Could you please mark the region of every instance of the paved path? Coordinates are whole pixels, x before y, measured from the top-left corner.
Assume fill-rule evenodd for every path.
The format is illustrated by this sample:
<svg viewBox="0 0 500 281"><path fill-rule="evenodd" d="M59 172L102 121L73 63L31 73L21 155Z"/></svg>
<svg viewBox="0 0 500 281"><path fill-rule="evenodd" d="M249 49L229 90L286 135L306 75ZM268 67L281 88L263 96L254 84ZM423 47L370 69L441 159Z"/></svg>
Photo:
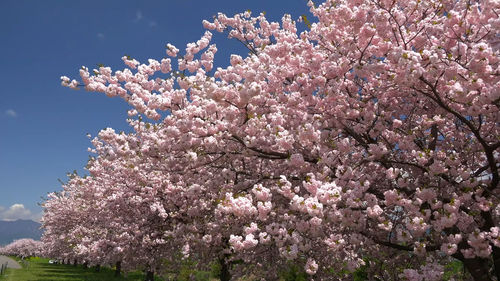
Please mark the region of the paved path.
<svg viewBox="0 0 500 281"><path fill-rule="evenodd" d="M8 267L11 268L17 269L21 268L21 265L16 261L8 257L0 255L0 264L5 264L6 262L8 263Z"/></svg>

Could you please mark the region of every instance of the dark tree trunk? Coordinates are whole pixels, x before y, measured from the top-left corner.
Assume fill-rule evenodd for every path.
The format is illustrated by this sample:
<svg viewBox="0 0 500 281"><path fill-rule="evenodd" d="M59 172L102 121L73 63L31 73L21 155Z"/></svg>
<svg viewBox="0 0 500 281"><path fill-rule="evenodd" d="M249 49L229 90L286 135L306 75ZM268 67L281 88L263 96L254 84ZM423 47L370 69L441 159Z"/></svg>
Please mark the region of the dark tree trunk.
<svg viewBox="0 0 500 281"><path fill-rule="evenodd" d="M227 255L222 256L224 257L219 258L219 262L221 270L220 275L220 280L223 281L229 281L231 280L230 267L230 262L227 261Z"/></svg>
<svg viewBox="0 0 500 281"><path fill-rule="evenodd" d="M116 264L115 274L114 275L115 277L119 277L121 273L121 261L118 261Z"/></svg>
<svg viewBox="0 0 500 281"><path fill-rule="evenodd" d="M500 248L493 246L493 255L492 253L494 268L494 273L499 281L500 281Z"/></svg>
<svg viewBox="0 0 500 281"><path fill-rule="evenodd" d="M100 264L97 264L95 268L96 273L97 272L100 272L101 267Z"/></svg>
<svg viewBox="0 0 500 281"><path fill-rule="evenodd" d="M493 270L493 274L498 278L496 279L500 281L500 248L493 245L492 244L492 248ZM489 231L492 227L496 226L492 216L491 211L487 212L483 211L482 210L481 215L485 222L483 227L482 230Z"/></svg>
<svg viewBox="0 0 500 281"><path fill-rule="evenodd" d="M77 264L77 259L74 259L73 267L74 265L76 268Z"/></svg>
<svg viewBox="0 0 500 281"><path fill-rule="evenodd" d="M463 261L464 265L467 270L471 275L475 281L491 281L492 279L489 273L489 271L488 260L475 257L477 258L469 259L464 259Z"/></svg>
<svg viewBox="0 0 500 281"><path fill-rule="evenodd" d="M146 273L145 281L154 281L154 272L149 270Z"/></svg>
<svg viewBox="0 0 500 281"><path fill-rule="evenodd" d="M83 268L86 269L88 268L88 263L86 260L83 264Z"/></svg>

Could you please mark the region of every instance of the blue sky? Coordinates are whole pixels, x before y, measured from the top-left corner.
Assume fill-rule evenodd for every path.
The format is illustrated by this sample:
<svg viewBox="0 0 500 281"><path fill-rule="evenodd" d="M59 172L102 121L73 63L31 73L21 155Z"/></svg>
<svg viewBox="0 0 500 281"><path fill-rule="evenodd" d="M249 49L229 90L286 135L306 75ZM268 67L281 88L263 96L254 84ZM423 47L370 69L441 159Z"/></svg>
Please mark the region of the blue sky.
<svg viewBox="0 0 500 281"><path fill-rule="evenodd" d="M238 1L220 0L107 1L1 0L0 5L0 197L0 219L38 218L42 209L37 205L48 192L60 190L58 179L66 180L66 174L74 170L82 172L89 155L87 149L90 145L87 133L94 135L101 129L108 127L127 131L126 114L129 106L118 98L111 99L101 94L70 90L61 86L59 78L63 75L78 79L78 69L83 65L93 68L100 63L119 69L123 68L121 57L125 54L144 62L149 58L160 59L165 56L165 45L170 42L183 51L186 43L196 41L204 32L201 20L210 19L219 11L230 15L250 9L254 14L265 11L268 19L279 21L284 13L290 13L294 19L309 12L305 0L266 0ZM245 53L238 42L227 39L219 34L213 38L219 50L215 60L216 66L227 66L230 53Z"/></svg>

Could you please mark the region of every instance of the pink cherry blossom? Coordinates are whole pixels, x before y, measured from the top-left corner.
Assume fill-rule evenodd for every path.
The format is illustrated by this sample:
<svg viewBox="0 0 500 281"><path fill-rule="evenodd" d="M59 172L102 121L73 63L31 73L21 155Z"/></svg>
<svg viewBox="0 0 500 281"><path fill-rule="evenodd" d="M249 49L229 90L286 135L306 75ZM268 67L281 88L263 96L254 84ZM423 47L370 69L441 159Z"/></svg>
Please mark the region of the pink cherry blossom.
<svg viewBox="0 0 500 281"><path fill-rule="evenodd" d="M166 52L170 58L151 59L144 63L124 56L125 69L114 71L108 67L80 70L81 82L62 76L61 85L75 88L81 85L87 90L121 98L131 105L130 133L119 133L106 128L92 142L93 157L88 164L89 177L72 176L60 194L52 194L45 204L44 239L50 255L109 263L123 262L125 267L161 271L166 259L171 265L179 264L169 253L184 253L183 245L189 245L189 257L204 267L216 260L236 278L251 267L256 277L273 280L271 274L294 262L315 278L329 280L329 267L352 272L364 264L364 257L380 258L392 265L409 264L394 276L384 279L441 280L444 264L458 258L475 280L500 279L498 240L500 164L499 116L500 63L498 43L500 4L496 1L405 1L339 0L308 4L314 19L300 22L285 14L279 22L269 22L263 13L252 17L250 11L230 16L220 13L202 25L207 29L224 33L248 47L249 55L230 55L228 66L213 66L217 48L212 43L212 34L207 31L200 39L181 48L168 44ZM366 263L368 275L387 274L377 263ZM244 265L233 266L236 260L246 261Z"/></svg>

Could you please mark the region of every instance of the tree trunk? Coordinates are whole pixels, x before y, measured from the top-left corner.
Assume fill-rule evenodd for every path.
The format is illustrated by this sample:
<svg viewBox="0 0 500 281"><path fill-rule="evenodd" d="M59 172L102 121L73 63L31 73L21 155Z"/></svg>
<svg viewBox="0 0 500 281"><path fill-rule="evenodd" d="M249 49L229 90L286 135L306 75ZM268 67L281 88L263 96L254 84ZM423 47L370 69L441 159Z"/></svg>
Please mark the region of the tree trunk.
<svg viewBox="0 0 500 281"><path fill-rule="evenodd" d="M218 259L220 266L221 269L220 274L220 280L223 281L230 281L231 279L230 268L230 264L227 260L227 255L224 255L224 256Z"/></svg>
<svg viewBox="0 0 500 281"><path fill-rule="evenodd" d="M146 273L145 281L154 281L154 272L149 270Z"/></svg>
<svg viewBox="0 0 500 281"><path fill-rule="evenodd" d="M83 264L83 268L86 269L88 268L88 263L86 260Z"/></svg>
<svg viewBox="0 0 500 281"><path fill-rule="evenodd" d="M500 247L496 247L495 245L492 245L492 249L493 269L493 275L495 275L496 276L498 281L500 281ZM491 211L487 212L483 211L482 210L481 215L485 222L484 225L482 229L484 231L489 231L492 227L496 226L492 216Z"/></svg>
<svg viewBox="0 0 500 281"><path fill-rule="evenodd" d="M74 262L73 264L76 268L77 264L77 259L74 259Z"/></svg>
<svg viewBox="0 0 500 281"><path fill-rule="evenodd" d="M100 272L101 267L100 264L97 264L95 268L96 273L97 272Z"/></svg>
<svg viewBox="0 0 500 281"><path fill-rule="evenodd" d="M493 246L492 245L493 249L493 255L492 253L494 268L494 273L499 281L500 281L500 248Z"/></svg>
<svg viewBox="0 0 500 281"><path fill-rule="evenodd" d="M115 274L114 275L115 277L119 277L121 273L121 261L118 261L116 264Z"/></svg>
<svg viewBox="0 0 500 281"><path fill-rule="evenodd" d="M491 281L492 279L490 275L489 276L489 271L488 260L475 257L477 258L469 259L464 259L463 261L464 265L467 270L471 275L475 281Z"/></svg>

